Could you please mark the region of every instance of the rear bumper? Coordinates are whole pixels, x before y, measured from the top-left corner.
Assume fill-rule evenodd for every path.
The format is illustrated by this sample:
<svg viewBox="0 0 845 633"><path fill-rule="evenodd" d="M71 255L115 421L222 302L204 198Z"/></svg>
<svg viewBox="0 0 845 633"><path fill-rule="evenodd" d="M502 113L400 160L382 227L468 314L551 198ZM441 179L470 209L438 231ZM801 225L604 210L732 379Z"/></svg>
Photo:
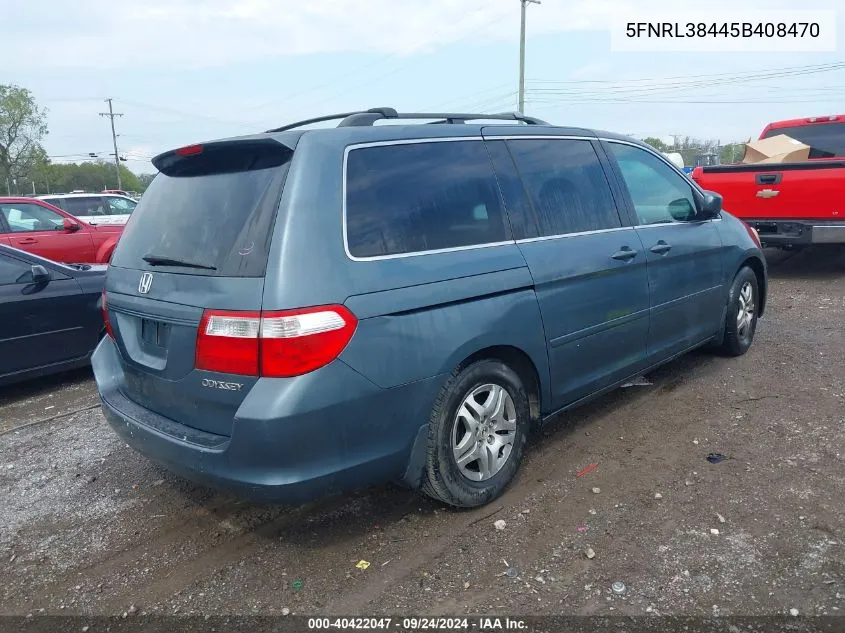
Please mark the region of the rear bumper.
<svg viewBox="0 0 845 633"><path fill-rule="evenodd" d="M147 410L122 394L120 387L123 374L115 345L106 337L95 351L92 362L105 417L114 430L135 450L187 479L226 490L257 501L304 502L321 496L403 478L406 474L415 439L425 426L441 380L433 378L390 389L381 389L339 361L307 375L291 379L259 379L237 411L230 436L214 435L179 423Z"/></svg>
<svg viewBox="0 0 845 633"><path fill-rule="evenodd" d="M833 222L798 220L746 220L746 222L757 230L762 243L769 246L808 246L814 244L845 244L845 222Z"/></svg>

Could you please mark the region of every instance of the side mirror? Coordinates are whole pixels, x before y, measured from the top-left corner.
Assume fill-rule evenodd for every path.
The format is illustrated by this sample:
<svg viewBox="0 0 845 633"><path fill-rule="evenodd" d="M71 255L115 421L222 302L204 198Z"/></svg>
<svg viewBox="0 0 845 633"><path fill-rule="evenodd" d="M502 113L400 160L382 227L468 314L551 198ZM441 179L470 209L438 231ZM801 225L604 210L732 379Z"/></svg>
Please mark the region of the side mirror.
<svg viewBox="0 0 845 633"><path fill-rule="evenodd" d="M67 232L75 232L80 230L80 225L72 220L68 218L63 218L63 230Z"/></svg>
<svg viewBox="0 0 845 633"><path fill-rule="evenodd" d="M721 195L717 193L709 191L704 191L703 196L700 200L699 219L708 220L715 218L722 210L723 199Z"/></svg>
<svg viewBox="0 0 845 633"><path fill-rule="evenodd" d="M52 278L50 273L44 266L40 265L31 265L31 271L33 283L40 284L49 282Z"/></svg>

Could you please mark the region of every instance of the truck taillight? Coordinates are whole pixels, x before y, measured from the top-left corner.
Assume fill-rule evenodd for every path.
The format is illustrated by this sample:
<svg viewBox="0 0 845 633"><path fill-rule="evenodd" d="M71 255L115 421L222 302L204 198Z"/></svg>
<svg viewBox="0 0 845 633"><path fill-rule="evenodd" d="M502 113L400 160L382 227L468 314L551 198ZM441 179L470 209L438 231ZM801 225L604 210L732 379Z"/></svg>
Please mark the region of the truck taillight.
<svg viewBox="0 0 845 633"><path fill-rule="evenodd" d="M107 303L106 293L105 289L102 293L102 311L104 323L107 335L114 340L114 335L110 321L108 312Z"/></svg>
<svg viewBox="0 0 845 633"><path fill-rule="evenodd" d="M274 377L289 377L308 373L326 365L338 357L352 337L357 326L357 319L345 306L334 305L302 309L281 311L243 312L206 310L201 320L197 338L195 365L197 369L243 375Z"/></svg>

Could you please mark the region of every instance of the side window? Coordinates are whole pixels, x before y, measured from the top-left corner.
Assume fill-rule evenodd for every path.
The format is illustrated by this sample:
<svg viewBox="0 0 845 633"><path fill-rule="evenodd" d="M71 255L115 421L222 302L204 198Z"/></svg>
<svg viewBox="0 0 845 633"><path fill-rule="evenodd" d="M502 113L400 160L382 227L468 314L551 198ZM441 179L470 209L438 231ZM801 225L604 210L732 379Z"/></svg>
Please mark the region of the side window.
<svg viewBox="0 0 845 633"><path fill-rule="evenodd" d="M85 217L90 216L95 217L113 214L102 197L81 197L79 198L65 198L63 206L67 212L76 217Z"/></svg>
<svg viewBox="0 0 845 633"><path fill-rule="evenodd" d="M507 141L507 143L535 210L541 236L551 236L621 227L622 224L613 199L608 182L595 150L589 140L527 139Z"/></svg>
<svg viewBox="0 0 845 633"><path fill-rule="evenodd" d="M504 201L506 211L512 230L513 238L517 240L538 237L537 221L521 180L517 172L512 158L504 141L496 140L487 142L488 151L493 164Z"/></svg>
<svg viewBox="0 0 845 633"><path fill-rule="evenodd" d="M639 224L643 225L690 221L694 220L697 213L691 185L680 175L660 159L648 151L634 146L612 142L608 144L618 164L636 212Z"/></svg>
<svg viewBox="0 0 845 633"><path fill-rule="evenodd" d="M66 211L63 199L59 198L43 198L42 200L47 203L57 207Z"/></svg>
<svg viewBox="0 0 845 633"><path fill-rule="evenodd" d="M25 263L1 253L0 254L0 285L7 285L23 283L27 283L32 277L30 266Z"/></svg>
<svg viewBox="0 0 845 633"><path fill-rule="evenodd" d="M369 257L402 254L500 242L509 239L496 180L483 141L424 142L353 149L348 154L346 179L346 223L347 243L350 254L356 257Z"/></svg>
<svg viewBox="0 0 845 633"><path fill-rule="evenodd" d="M124 198L116 197L108 197L107 201L111 211L120 214L125 214L130 213L135 209L136 203Z"/></svg>
<svg viewBox="0 0 845 633"><path fill-rule="evenodd" d="M0 210L9 228L12 233L61 230L63 226L63 216L49 209L35 204L21 203L0 204Z"/></svg>

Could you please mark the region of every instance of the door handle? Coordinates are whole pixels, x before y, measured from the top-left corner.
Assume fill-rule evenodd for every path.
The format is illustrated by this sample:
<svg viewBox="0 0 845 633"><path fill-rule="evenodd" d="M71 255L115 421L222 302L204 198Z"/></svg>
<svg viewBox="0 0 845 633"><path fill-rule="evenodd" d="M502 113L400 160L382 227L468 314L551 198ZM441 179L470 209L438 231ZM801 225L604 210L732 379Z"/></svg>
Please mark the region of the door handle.
<svg viewBox="0 0 845 633"><path fill-rule="evenodd" d="M17 240L18 245L19 244L33 244L38 242L39 241L35 238L24 238Z"/></svg>
<svg viewBox="0 0 845 633"><path fill-rule="evenodd" d="M655 245L650 248L650 251L657 254L664 254L671 250L672 247L668 244L661 240Z"/></svg>
<svg viewBox="0 0 845 633"><path fill-rule="evenodd" d="M616 260L626 261L636 257L638 251L635 251L626 246L625 246L610 257Z"/></svg>

